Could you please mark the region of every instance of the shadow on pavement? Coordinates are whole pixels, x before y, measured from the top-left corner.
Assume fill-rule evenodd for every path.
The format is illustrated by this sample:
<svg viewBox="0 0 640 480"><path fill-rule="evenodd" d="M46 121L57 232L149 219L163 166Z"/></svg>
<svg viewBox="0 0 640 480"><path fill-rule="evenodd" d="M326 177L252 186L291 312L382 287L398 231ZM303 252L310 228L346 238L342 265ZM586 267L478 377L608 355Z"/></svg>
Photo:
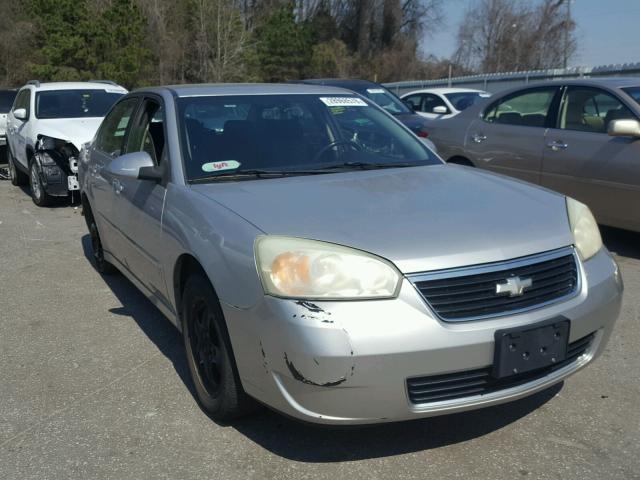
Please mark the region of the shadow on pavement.
<svg viewBox="0 0 640 480"><path fill-rule="evenodd" d="M601 232L604 243L610 251L619 255L636 259L640 259L640 233L609 227L601 226Z"/></svg>
<svg viewBox="0 0 640 480"><path fill-rule="evenodd" d="M291 420L271 411L236 421L232 426L254 442L273 453L287 459L304 462L338 462L385 457L433 449L470 440L498 430L524 417L549 401L561 390L563 382L530 397L506 404L479 410L406 422L357 427L325 427L305 424Z"/></svg>
<svg viewBox="0 0 640 480"><path fill-rule="evenodd" d="M276 455L289 459L304 462L334 462L391 456L436 448L469 440L500 429L529 414L553 398L561 388L561 383L535 395L512 403L480 410L401 423L359 427L325 427L301 423L266 409L246 418L238 420L226 426L235 429L257 444ZM180 379L195 398L195 393L187 365L180 333L146 298L130 281L120 274L102 277L123 306L110 310L113 313L131 317L145 334L172 363ZM89 235L82 237L82 245L86 259L91 263L92 255Z"/></svg>
<svg viewBox="0 0 640 480"><path fill-rule="evenodd" d="M131 317L165 357L171 361L174 368L179 377L195 398L195 390L192 383L184 351L181 334L167 319L125 276L119 273L111 275L103 275L102 278L121 303L122 307L109 309L113 314ZM82 236L82 248L87 261L93 265L90 235Z"/></svg>

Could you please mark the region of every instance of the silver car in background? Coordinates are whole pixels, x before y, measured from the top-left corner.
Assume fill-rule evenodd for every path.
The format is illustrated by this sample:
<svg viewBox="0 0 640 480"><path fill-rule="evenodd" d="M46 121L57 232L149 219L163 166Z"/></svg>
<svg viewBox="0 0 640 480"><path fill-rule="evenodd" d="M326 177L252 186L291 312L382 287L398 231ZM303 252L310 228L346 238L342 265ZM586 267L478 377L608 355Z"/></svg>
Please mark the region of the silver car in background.
<svg viewBox="0 0 640 480"><path fill-rule="evenodd" d="M603 244L589 208L563 195L481 171L445 164L402 124L372 102L343 89L323 86L273 84L157 87L124 95L107 115L92 144L84 148L80 160L82 200L96 265L102 273L118 268L181 330L199 405L216 420L228 420L250 411L256 400L290 416L310 422L330 424L362 424L413 419L484 407L518 399L556 384L588 364L603 352L618 316L623 288L618 268Z"/></svg>
<svg viewBox="0 0 640 480"><path fill-rule="evenodd" d="M640 78L610 78L572 80L538 83L500 93L466 110L453 118L430 123L429 128L430 137L436 144L439 154L448 162L470 165L515 177L547 187L577 199L590 207L599 223L640 232Z"/></svg>

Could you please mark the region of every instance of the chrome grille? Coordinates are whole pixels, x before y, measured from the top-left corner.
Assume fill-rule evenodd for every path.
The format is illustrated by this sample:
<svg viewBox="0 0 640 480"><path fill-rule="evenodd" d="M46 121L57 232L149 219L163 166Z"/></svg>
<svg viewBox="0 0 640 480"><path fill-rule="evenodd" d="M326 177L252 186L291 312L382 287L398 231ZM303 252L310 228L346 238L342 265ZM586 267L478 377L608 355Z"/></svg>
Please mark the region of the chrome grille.
<svg viewBox="0 0 640 480"><path fill-rule="evenodd" d="M579 275L575 252L571 247L510 261L410 276L411 280L435 313L444 321L464 321L492 317L534 309L566 298L577 292L579 281ZM527 286L512 296L507 293L497 293L498 284L505 284L510 281L519 286L526 280Z"/></svg>

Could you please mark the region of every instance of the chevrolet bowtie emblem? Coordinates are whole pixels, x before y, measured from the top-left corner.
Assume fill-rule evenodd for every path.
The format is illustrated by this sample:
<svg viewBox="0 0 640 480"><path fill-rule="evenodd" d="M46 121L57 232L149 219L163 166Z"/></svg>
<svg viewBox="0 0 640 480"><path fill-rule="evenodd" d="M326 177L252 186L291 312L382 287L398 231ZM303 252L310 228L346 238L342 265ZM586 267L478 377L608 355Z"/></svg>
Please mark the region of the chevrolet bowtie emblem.
<svg viewBox="0 0 640 480"><path fill-rule="evenodd" d="M511 297L519 296L523 295L525 289L532 286L532 278L521 278L517 276L515 277L511 277L505 280L505 283L500 283L496 284L496 295L502 295L507 294Z"/></svg>

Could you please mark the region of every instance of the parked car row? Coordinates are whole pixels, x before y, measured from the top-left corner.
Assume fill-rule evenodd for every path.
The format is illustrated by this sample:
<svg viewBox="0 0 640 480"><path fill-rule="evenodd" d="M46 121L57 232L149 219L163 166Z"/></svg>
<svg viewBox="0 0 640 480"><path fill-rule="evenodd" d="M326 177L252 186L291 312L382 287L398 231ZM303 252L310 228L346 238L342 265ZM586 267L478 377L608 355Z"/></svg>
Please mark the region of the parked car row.
<svg viewBox="0 0 640 480"><path fill-rule="evenodd" d="M585 79L547 82L509 90L477 103L454 117L429 122L429 133L443 159L449 162L472 166L511 176L561 192L589 205L599 223L640 232L640 79L634 78L607 79Z"/></svg>
<svg viewBox="0 0 640 480"><path fill-rule="evenodd" d="M530 395L559 382L592 362L605 348L620 309L623 286L618 267L602 242L596 221L586 205L560 193L476 169L446 164L388 108L398 99L376 91L364 95L320 81L303 84L237 85L191 85L146 88L118 96L91 140L77 154L78 185L96 267L104 274L119 270L181 331L198 404L216 420L228 421L248 412L259 402L303 421L328 424L362 424L414 419L495 405ZM24 122L42 116L41 105L25 107L27 93L18 95L10 117ZM78 126L66 124L66 138L86 138ZM33 156L52 153L37 136ZM10 133L12 152L16 142L16 126ZM37 173L51 164L38 162ZM71 139L52 144L75 145Z"/></svg>

